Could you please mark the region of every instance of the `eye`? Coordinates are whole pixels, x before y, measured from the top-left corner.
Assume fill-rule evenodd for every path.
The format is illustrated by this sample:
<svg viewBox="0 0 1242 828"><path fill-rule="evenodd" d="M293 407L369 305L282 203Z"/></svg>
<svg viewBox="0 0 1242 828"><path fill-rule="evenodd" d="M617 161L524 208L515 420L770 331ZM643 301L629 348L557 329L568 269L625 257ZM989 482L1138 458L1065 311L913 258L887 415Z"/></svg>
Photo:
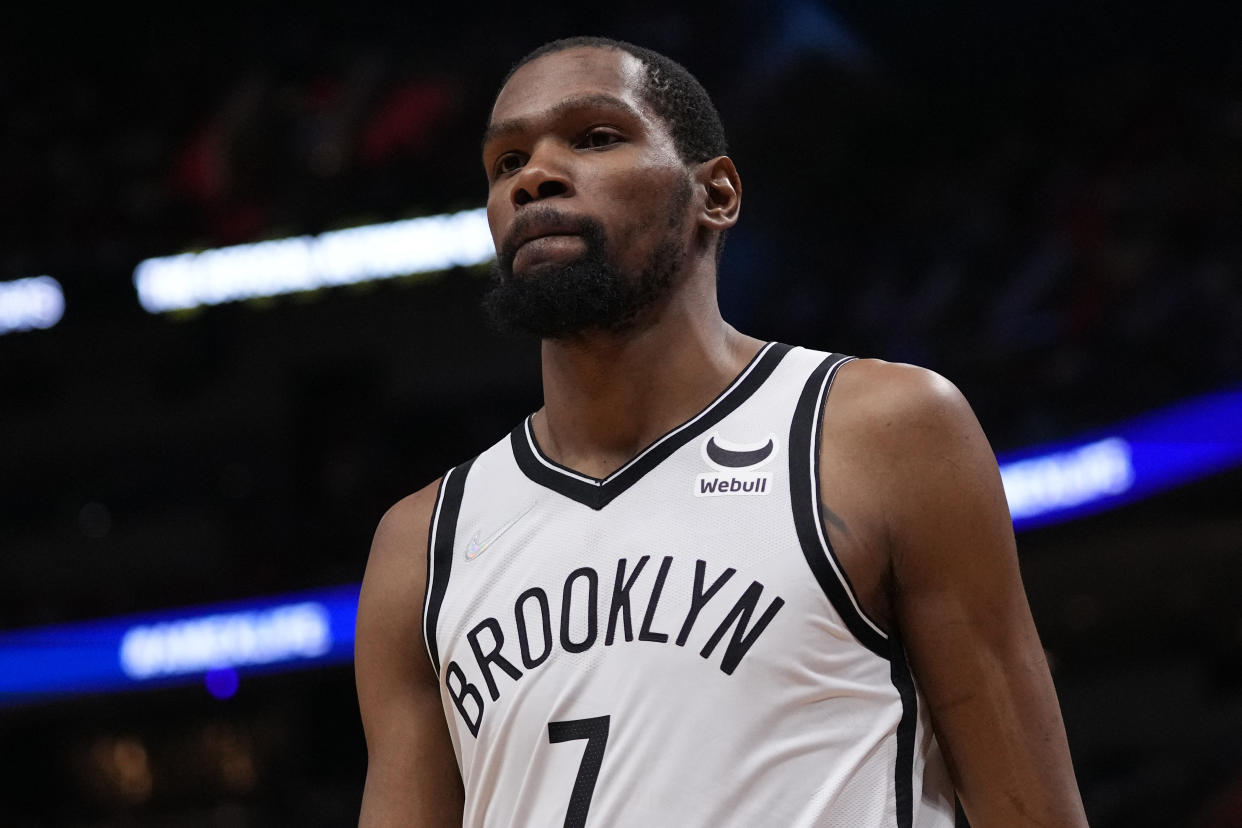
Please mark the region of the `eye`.
<svg viewBox="0 0 1242 828"><path fill-rule="evenodd" d="M494 171L496 175L503 175L515 172L521 168L523 163L522 158L518 153L513 152L509 152L500 156L496 161L494 165Z"/></svg>
<svg viewBox="0 0 1242 828"><path fill-rule="evenodd" d="M613 129L606 127L595 127L586 132L578 142L576 146L587 149L602 149L622 141L623 137Z"/></svg>

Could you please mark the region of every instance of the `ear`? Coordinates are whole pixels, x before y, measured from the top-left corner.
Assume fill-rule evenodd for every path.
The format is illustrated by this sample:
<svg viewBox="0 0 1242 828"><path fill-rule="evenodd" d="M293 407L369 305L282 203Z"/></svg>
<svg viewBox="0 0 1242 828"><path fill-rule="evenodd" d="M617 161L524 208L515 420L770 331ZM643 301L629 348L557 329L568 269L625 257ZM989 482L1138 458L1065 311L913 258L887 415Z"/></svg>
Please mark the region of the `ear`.
<svg viewBox="0 0 1242 828"><path fill-rule="evenodd" d="M699 165L695 175L704 196L699 215L700 226L723 233L737 223L740 210L742 191L740 178L733 162L728 156L720 156Z"/></svg>

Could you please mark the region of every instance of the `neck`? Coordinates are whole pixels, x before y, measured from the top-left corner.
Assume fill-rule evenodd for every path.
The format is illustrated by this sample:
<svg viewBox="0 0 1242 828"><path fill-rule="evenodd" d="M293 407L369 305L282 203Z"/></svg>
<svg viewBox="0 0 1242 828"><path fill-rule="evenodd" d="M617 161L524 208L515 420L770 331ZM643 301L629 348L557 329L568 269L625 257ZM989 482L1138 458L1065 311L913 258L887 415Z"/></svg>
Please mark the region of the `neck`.
<svg viewBox="0 0 1242 828"><path fill-rule="evenodd" d="M543 340L542 369L545 405L534 419L535 436L543 451L560 464L595 478L606 477L666 432L694 416L724 390L762 346L760 341L737 332L721 318L716 302L713 279L710 292L678 292L637 329L616 334L590 333L567 339Z"/></svg>

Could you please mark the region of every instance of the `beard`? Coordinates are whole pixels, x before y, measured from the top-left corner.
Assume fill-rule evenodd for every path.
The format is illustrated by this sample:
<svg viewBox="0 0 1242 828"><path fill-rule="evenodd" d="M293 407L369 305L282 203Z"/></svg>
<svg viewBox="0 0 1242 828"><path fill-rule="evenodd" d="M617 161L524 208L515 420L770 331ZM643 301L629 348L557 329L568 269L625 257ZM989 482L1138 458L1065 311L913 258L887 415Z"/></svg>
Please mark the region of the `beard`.
<svg viewBox="0 0 1242 828"><path fill-rule="evenodd" d="M588 332L619 333L639 328L645 312L669 292L686 256L678 225L691 191L688 182L681 192L674 193L669 225L665 237L636 272L624 273L616 265L601 224L590 218L575 220L573 230L584 240L585 252L567 264L539 266L537 273L515 276L512 269L516 246L507 242L499 252L492 269L492 283L483 300L483 310L494 328L505 334L525 333L548 339L561 339ZM530 219L560 217L551 207L538 207Z"/></svg>

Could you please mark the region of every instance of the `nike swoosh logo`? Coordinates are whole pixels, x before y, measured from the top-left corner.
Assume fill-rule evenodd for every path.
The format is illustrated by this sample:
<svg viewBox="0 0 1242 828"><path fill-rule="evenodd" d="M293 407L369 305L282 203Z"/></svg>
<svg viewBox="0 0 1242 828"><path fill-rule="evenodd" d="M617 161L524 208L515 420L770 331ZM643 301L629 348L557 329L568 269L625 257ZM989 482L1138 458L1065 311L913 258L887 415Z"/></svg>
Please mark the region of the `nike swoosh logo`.
<svg viewBox="0 0 1242 828"><path fill-rule="evenodd" d="M775 449L775 441L770 437L764 445L756 449L740 450L734 450L723 448L717 443L715 434L708 441L705 447L705 452L710 461L718 466L730 468L742 468L756 465L763 462L771 456Z"/></svg>
<svg viewBox="0 0 1242 828"><path fill-rule="evenodd" d="M516 524L534 508L534 503L505 524L485 540L480 541L478 532L474 533L468 543L464 554L466 560L473 560L480 556L504 534Z"/></svg>

